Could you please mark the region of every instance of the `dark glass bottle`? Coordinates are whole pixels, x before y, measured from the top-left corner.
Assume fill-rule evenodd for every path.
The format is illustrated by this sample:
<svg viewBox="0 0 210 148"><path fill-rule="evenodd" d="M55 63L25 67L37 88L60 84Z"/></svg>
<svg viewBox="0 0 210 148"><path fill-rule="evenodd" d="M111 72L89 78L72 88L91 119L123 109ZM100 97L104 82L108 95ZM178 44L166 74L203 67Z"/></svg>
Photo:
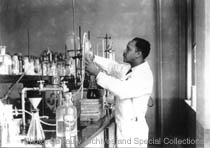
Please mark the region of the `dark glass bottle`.
<svg viewBox="0 0 210 148"><path fill-rule="evenodd" d="M95 77L96 76L92 75L90 77L89 87L88 88L87 95L87 99L99 99L100 98L100 94L98 89L97 86L96 82Z"/></svg>

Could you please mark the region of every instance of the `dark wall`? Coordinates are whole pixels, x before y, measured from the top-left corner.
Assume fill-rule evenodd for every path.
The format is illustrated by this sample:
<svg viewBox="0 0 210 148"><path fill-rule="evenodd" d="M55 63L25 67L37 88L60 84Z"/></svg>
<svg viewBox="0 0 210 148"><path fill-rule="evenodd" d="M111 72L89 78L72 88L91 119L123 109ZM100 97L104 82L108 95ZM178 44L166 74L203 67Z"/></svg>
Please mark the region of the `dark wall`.
<svg viewBox="0 0 210 148"><path fill-rule="evenodd" d="M64 51L64 47L73 31L73 17L72 0L1 0L1 36L3 44L7 46L7 50L12 53L17 52L27 52L28 44L28 31L29 33L30 49L32 54L39 54L44 49L48 47L55 51ZM131 1L123 0L78 0L80 1L75 0L75 31L78 35L78 26L81 26L83 31L91 30L91 37L94 48L97 44L101 44L101 40L96 37L103 36L107 33L112 36L114 44L114 48L118 54L116 54L118 60L122 60L122 50L125 49L126 44L132 37L139 36L148 39L152 45L152 49L154 49L154 35L155 31L154 12L154 4L153 0L135 0Z"/></svg>

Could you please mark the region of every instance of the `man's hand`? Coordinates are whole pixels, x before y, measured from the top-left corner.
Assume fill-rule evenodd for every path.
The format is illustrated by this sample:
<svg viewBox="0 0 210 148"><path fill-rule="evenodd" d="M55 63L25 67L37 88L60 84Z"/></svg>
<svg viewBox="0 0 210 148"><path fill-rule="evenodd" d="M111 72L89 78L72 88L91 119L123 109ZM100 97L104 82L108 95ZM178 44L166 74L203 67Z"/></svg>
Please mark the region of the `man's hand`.
<svg viewBox="0 0 210 148"><path fill-rule="evenodd" d="M85 60L92 61L94 60L95 56L89 53L86 53L84 54Z"/></svg>
<svg viewBox="0 0 210 148"><path fill-rule="evenodd" d="M89 57L85 57L85 70L89 72L89 73L97 76L100 71L96 65L96 64L93 63L93 60Z"/></svg>

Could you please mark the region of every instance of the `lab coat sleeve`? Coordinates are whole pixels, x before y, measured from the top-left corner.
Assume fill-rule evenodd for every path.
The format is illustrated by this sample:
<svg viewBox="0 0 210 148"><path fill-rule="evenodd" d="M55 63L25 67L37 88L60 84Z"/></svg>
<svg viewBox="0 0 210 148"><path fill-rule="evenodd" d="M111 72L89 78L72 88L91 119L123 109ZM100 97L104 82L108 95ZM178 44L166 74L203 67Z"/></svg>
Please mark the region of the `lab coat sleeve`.
<svg viewBox="0 0 210 148"><path fill-rule="evenodd" d="M105 58L99 57L100 56L95 56L94 61L96 64L110 75L111 75L119 79L122 79L123 77L127 72L130 68L130 65L126 64L120 64L115 61Z"/></svg>
<svg viewBox="0 0 210 148"><path fill-rule="evenodd" d="M134 98L146 95L151 94L152 82L152 78L149 78L151 77L144 75L147 77L138 77L130 79L123 81L120 80L110 76L102 72L100 72L97 76L97 84L106 89L107 89L116 95L121 99L125 99Z"/></svg>

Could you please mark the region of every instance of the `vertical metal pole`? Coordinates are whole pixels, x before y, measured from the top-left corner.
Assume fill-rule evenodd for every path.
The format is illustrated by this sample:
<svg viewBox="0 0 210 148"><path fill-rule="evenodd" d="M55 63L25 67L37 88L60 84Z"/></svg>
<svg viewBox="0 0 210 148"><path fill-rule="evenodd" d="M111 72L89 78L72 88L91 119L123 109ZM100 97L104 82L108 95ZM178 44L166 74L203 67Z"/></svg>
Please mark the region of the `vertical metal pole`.
<svg viewBox="0 0 210 148"><path fill-rule="evenodd" d="M79 26L79 37L80 51L81 56L80 63L81 73L82 75L82 69L83 67L82 62L82 58L84 55L83 54L82 43L82 39L81 26Z"/></svg>
<svg viewBox="0 0 210 148"><path fill-rule="evenodd" d="M28 56L30 56L30 37L29 28L27 28L27 37L28 45L27 43L28 47Z"/></svg>
<svg viewBox="0 0 210 148"><path fill-rule="evenodd" d="M109 140L109 126L105 128L104 131L104 148L109 148L109 142L108 144Z"/></svg>
<svg viewBox="0 0 210 148"><path fill-rule="evenodd" d="M79 26L79 37L80 51L81 57L79 57L80 59L80 65L81 79L81 98L79 99L83 99L83 95L84 93L83 92L84 88L83 84L84 86L83 82L85 81L83 79L85 76L84 77L85 73L83 76L83 70L86 70L84 69L83 60L84 58L83 57L84 55L83 54L82 39L81 26Z"/></svg>
<svg viewBox="0 0 210 148"><path fill-rule="evenodd" d="M88 31L88 40L90 40L90 31Z"/></svg>
<svg viewBox="0 0 210 148"><path fill-rule="evenodd" d="M73 42L74 45L74 49L75 57L77 56L76 42L75 29L75 0L72 0L72 12L73 26L73 36L74 42L73 40L74 44ZM77 85L77 58L75 58L75 81L75 85Z"/></svg>
<svg viewBox="0 0 210 148"><path fill-rule="evenodd" d="M108 50L107 52L108 46L108 34L106 32L105 39L105 57L108 58Z"/></svg>

